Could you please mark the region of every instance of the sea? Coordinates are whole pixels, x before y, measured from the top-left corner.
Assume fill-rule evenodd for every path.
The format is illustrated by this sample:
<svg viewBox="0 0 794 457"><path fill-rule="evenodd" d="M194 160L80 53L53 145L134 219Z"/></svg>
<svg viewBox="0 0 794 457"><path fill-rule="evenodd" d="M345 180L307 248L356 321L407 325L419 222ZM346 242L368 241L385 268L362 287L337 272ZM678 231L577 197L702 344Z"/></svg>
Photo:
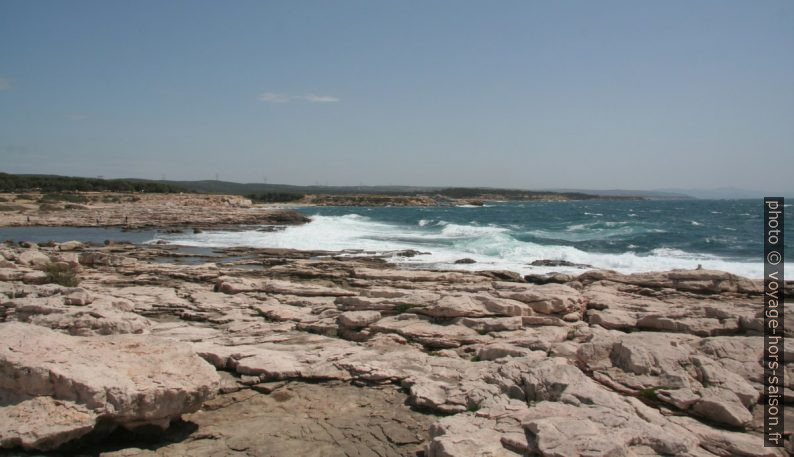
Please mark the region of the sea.
<svg viewBox="0 0 794 457"><path fill-rule="evenodd" d="M112 236L100 229L52 229L27 233L29 237L55 239L128 239L135 242L152 243L161 240L185 246L209 248L240 246L344 251L343 255L385 255L389 261L408 267L474 270L508 270L521 273L582 272L582 266L532 266L533 262L541 260L563 261L627 273L698 268L717 269L752 278L763 277L763 204L761 200L672 200L606 201L525 202L491 202L481 206L418 207L303 207L297 209L313 219L310 223L277 231L244 230L240 231L207 230L202 233L121 232ZM24 229L0 229L0 239L24 238ZM786 216L786 238L793 242L791 216ZM789 262L785 263L786 279L794 279L794 268ZM420 253L409 258L395 253L412 249ZM475 263L455 263L462 259L469 259ZM786 249L787 259L793 259L790 249Z"/></svg>

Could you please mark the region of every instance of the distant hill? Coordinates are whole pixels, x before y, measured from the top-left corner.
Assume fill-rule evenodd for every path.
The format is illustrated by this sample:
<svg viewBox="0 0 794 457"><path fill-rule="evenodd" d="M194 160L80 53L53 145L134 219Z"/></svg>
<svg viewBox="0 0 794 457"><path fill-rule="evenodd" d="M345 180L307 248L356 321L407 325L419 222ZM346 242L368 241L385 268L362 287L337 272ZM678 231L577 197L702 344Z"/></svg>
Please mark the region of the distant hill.
<svg viewBox="0 0 794 457"><path fill-rule="evenodd" d="M767 196L771 197L776 196L790 197L794 196L794 192L771 192L731 187L724 187L713 189L660 189L660 191L667 192L680 192L688 194L700 199L759 199Z"/></svg>
<svg viewBox="0 0 794 457"><path fill-rule="evenodd" d="M274 192L283 192L307 194L371 194L402 195L436 190L441 188L402 186L307 186L281 184L253 183L242 183L214 180L184 181L160 180L141 180L133 179L137 181L168 184L197 192L247 195Z"/></svg>
<svg viewBox="0 0 794 457"><path fill-rule="evenodd" d="M607 198L628 199L643 198L643 196L626 193L622 195L615 194L611 195L572 191L550 191L546 190L538 191L519 189L514 189L474 187L435 187L401 186L306 186L279 184L255 183L240 183L214 180L192 181L160 181L151 181L175 186L198 192L223 193L245 195L259 195L271 193L286 194L316 195L320 194L329 195L376 195L409 196L438 196L454 199L475 199L480 198L496 200L551 199L586 200Z"/></svg>
<svg viewBox="0 0 794 457"><path fill-rule="evenodd" d="M214 180L180 181L170 180L151 180L135 178L113 179L92 178L39 174L10 174L0 172L0 192L21 192L33 190L48 192L80 191L139 192L158 192L163 193L190 192L247 195L245 196L270 194L285 201L297 195L365 195L446 197L451 199L476 198L495 199L569 199L577 200L600 199L631 199L638 198L656 200L699 199L745 199L775 196L794 197L794 192L768 192L730 187L711 189L693 189L671 188L648 190L559 188L551 188L535 190L480 187L407 186L392 185L378 186L328 186L314 185L310 186L261 183L243 183Z"/></svg>
<svg viewBox="0 0 794 457"><path fill-rule="evenodd" d="M136 179L138 178L109 179L27 174L19 175L0 173L0 191L11 192L21 192L35 190L46 192L81 191L142 192L187 192L229 194L252 196L261 201L293 201L305 195L372 195L416 197L427 196L442 200L472 199L497 200L578 200L658 198L692 198L686 195L658 192L613 190L605 191L595 191L574 189L534 190L481 187L375 186L307 186L260 183L242 183L214 180L185 181Z"/></svg>
<svg viewBox="0 0 794 457"><path fill-rule="evenodd" d="M125 179L108 179L58 176L54 175L20 175L0 173L0 192L25 192L30 191L53 192L96 191L119 192L135 192L172 193L188 191L184 188L159 182Z"/></svg>
<svg viewBox="0 0 794 457"><path fill-rule="evenodd" d="M621 197L634 196L654 200L670 200L693 199L697 197L682 191L662 190L634 190L612 189L603 190L583 189L548 189L549 191L564 192L576 192L611 197Z"/></svg>

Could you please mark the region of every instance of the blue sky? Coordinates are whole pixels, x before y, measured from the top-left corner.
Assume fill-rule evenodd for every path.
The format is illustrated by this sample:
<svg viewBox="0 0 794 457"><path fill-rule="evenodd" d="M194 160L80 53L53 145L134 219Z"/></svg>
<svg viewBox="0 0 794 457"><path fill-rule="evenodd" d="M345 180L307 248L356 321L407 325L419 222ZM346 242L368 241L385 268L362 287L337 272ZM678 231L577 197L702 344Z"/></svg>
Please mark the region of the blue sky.
<svg viewBox="0 0 794 457"><path fill-rule="evenodd" d="M381 184L615 188L708 187L730 186L789 191L794 150L794 3L788 1L432 1L136 2L105 1L37 2L1 0L0 11L0 171L179 179L208 179L303 184Z"/></svg>

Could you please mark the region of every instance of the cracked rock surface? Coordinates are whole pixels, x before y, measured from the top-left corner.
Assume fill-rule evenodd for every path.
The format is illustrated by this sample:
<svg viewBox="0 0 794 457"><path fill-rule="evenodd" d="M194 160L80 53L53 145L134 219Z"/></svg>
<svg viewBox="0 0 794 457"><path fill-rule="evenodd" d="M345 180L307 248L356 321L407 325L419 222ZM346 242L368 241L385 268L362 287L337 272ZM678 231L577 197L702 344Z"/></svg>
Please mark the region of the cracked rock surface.
<svg viewBox="0 0 794 457"><path fill-rule="evenodd" d="M336 253L234 248L202 256L182 256L174 246L71 243L65 246L0 247L0 341L0 417L30 417L25 427L0 427L0 446L50 450L90 432L100 418L131 429L144 424L164 426L178 416L196 428L188 434L162 441L106 450L106 455L407 456L421 454L431 457L516 456L649 456L784 456L784 449L764 448L761 436L762 283L706 269L627 275L595 270L581 274L520 277L503 274L398 269L375 257L340 256ZM66 287L30 277L52 263L69 263L81 280L78 287ZM793 366L786 360L785 414L791 415ZM51 423L36 422L43 414L53 414ZM181 259L182 263L163 263L162 258Z"/></svg>
<svg viewBox="0 0 794 457"><path fill-rule="evenodd" d="M206 403L203 411L186 415L184 419L198 425L197 431L185 439L152 450L132 449L102 453L102 457L117 457L130 455L167 456L233 456L248 455L271 456L343 457L352 455L366 457L413 457L426 439L433 417L413 413L404 403L404 397L393 387L356 387L346 383L335 383L322 385L301 383L285 384L266 394L251 389L221 395Z"/></svg>

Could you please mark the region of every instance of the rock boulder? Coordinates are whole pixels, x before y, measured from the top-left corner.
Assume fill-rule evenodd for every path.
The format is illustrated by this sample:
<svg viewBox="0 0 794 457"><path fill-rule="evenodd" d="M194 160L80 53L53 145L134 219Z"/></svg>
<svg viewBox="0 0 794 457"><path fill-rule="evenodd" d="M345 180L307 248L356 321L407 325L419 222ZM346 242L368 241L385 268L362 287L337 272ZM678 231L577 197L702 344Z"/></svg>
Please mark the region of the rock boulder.
<svg viewBox="0 0 794 457"><path fill-rule="evenodd" d="M47 423L47 416L59 417L58 427L35 427L35 437L22 426L6 430L2 436L3 446L23 445L38 449L50 449L67 440L79 437L93 428L86 426L94 416L112 424L133 428L148 424L164 427L181 414L198 410L204 401L214 396L218 389L219 378L213 367L196 355L187 345L148 336L118 335L99 337L73 337L35 325L12 323L0 323L0 395L17 400L5 403L0 418L10 414L27 423ZM28 399L40 399L33 403L24 403Z"/></svg>

